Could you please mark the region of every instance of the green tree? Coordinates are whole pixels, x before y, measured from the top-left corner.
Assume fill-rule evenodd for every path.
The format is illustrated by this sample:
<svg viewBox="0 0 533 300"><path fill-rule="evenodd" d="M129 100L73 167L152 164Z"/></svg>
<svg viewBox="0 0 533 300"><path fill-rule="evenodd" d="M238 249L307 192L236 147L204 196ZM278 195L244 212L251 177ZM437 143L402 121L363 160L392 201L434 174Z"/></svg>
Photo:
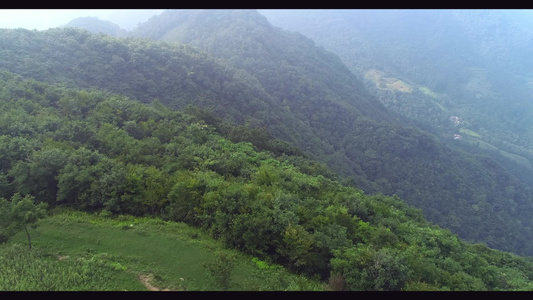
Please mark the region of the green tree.
<svg viewBox="0 0 533 300"><path fill-rule="evenodd" d="M217 253L217 256L214 262L204 264L204 266L209 273L222 288L224 291L228 290L231 280L231 276L237 260L234 254L223 252L219 252L221 253Z"/></svg>
<svg viewBox="0 0 533 300"><path fill-rule="evenodd" d="M409 279L411 278L412 272L406 265L402 253L396 249L384 248L377 250L359 243L356 247L350 247L339 250L333 250L335 256L331 261L333 274L341 274L345 279L348 290L363 290L386 291L401 290Z"/></svg>
<svg viewBox="0 0 533 300"><path fill-rule="evenodd" d="M13 182L14 186L22 195L26 195L30 194L35 196L42 201L51 204L56 202L58 187L58 182L57 177L60 171L68 162L69 153L54 146L50 146L37 151L33 152L29 159L17 161L9 171L8 176L13 177Z"/></svg>
<svg viewBox="0 0 533 300"><path fill-rule="evenodd" d="M299 269L304 269L312 261L313 255L314 237L300 225L294 225L290 224L283 233L282 242L277 251L281 256L287 260L289 267Z"/></svg>
<svg viewBox="0 0 533 300"><path fill-rule="evenodd" d="M32 248L30 235L28 229L28 225L35 229L38 221L46 216L47 203L42 203L36 204L33 196L29 195L22 197L18 192L12 196L10 203L4 198L0 198L0 235L4 235L4 238L11 236L21 230L24 230L27 236L30 250Z"/></svg>

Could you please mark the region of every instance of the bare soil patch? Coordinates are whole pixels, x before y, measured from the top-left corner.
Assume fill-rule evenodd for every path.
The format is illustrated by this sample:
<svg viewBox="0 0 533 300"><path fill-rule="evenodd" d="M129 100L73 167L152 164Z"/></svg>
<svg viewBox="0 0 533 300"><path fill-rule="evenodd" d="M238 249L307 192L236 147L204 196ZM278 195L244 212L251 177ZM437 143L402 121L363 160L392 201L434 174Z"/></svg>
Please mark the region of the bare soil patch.
<svg viewBox="0 0 533 300"><path fill-rule="evenodd" d="M153 274L149 274L143 275L145 274L142 274L138 275L139 282L140 281L151 291L170 291L170 289L161 289L151 284L154 278L154 276Z"/></svg>

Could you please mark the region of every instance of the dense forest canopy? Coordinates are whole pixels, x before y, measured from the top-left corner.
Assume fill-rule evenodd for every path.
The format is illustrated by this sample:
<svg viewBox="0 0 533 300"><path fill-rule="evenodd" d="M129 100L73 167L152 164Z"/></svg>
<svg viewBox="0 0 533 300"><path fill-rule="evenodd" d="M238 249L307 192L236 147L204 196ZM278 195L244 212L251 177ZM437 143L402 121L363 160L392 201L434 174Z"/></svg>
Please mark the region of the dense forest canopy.
<svg viewBox="0 0 533 300"><path fill-rule="evenodd" d="M397 197L371 196L356 188L345 186L336 181L325 167L304 157L289 145L281 143L267 134L260 137L254 129L234 126L215 117L205 110L189 107L183 112L170 110L159 103L143 104L125 96L96 90L71 89L23 79L15 74L2 72L0 81L4 88L0 95L1 121L3 125L0 134L2 151L0 172L2 200L25 196L34 196L38 204L45 203L51 207L64 206L91 212L104 211L113 214L160 217L166 220L183 222L201 228L227 245L265 260L282 264L294 272L342 282L340 288L350 290L515 290L532 289L533 261L511 254L491 249L481 244L471 244L463 241L449 231L425 221L420 210L409 206ZM231 135L252 137L251 141L231 142Z"/></svg>
<svg viewBox="0 0 533 300"><path fill-rule="evenodd" d="M190 44L149 40L140 38L116 38L72 28L52 29L44 31L4 30L0 38L2 57L0 67L30 78L84 88L92 87L120 93L148 103L156 99L171 108L182 108L188 104L210 109L213 114L236 124L267 128L272 135L296 146L312 158L326 164L350 183L368 193L396 194L410 204L422 209L427 218L471 241L484 242L492 247L521 254L532 253L530 191L525 183L512 175L502 166L483 156L472 155L450 148L448 144L439 142L433 135L416 128L402 117L389 111L364 89L363 85L341 62L338 57L314 45L312 41L301 35L283 31L272 26L256 11L186 11L162 13L161 22L185 19L183 26L172 30L186 37L188 33L204 38L192 39ZM150 32L149 28L165 28L156 16L137 28ZM207 49L218 49L212 54L200 49L203 40ZM212 27L215 21L236 25Z"/></svg>
<svg viewBox="0 0 533 300"><path fill-rule="evenodd" d="M508 241L497 245L493 239L497 234L488 233L486 228L475 234L472 229L486 226L488 215L476 221L467 216L475 212L479 204L497 215L507 214L502 211L511 209L507 204L509 196L501 194L504 190L517 188L524 192L519 198L528 199L529 190L524 183L517 179L501 166L491 163L484 152L480 157L466 155L462 148L458 151L450 149L450 138L441 143L435 143L435 137L413 128L415 124L406 121L402 114L383 113L384 109L376 106L376 98L369 95L355 76L346 72L346 67L335 57L304 36L275 28L254 11L168 11L152 18L139 26L132 35L196 46L236 67L245 69L249 74L254 75L266 90L284 105L289 106L295 118L308 123L318 136L315 140L328 142L323 151L314 144L311 149L304 144L309 139L305 137L295 140L298 146L345 176L351 176L359 187L370 193L379 192L391 195L397 194L410 203L422 208L429 219L457 232L467 239L488 242L491 246L508 247ZM530 208L521 207L527 210L520 219L529 219ZM509 211L509 216L501 217L515 221L516 214ZM320 20L329 20L317 11L315 17ZM446 114L445 121L449 128L454 126ZM530 230L524 228L521 234L530 235ZM335 109L338 102L343 104L342 109ZM279 70L275 75L268 70ZM474 198L470 195L486 195Z"/></svg>
<svg viewBox="0 0 533 300"><path fill-rule="evenodd" d="M0 79L2 83L0 125L0 197L7 199L31 195L37 202L89 211L159 217L200 227L231 247L283 265L296 272L326 280L340 276L349 290L486 290L531 289L531 260L514 255L533 255L532 187L526 166L521 174L510 167L514 165L486 151L472 151L470 146L458 146L452 142L483 142L483 138L443 139L445 131L463 123L461 134L475 137L478 132L460 117L427 113L426 117L446 117L447 126L425 126L427 120L403 114L384 100L387 93L371 85L372 78L408 91L412 81L387 81L387 76L400 76L390 70L403 68L388 64L384 55L383 66L361 74L343 54L338 56L302 34L283 30L270 24L267 18L252 10L170 10L152 18L126 34L109 23L91 19L74 20L69 26L41 31L20 29L0 29ZM445 91L425 82L425 94L436 93ZM438 99L433 101L453 113L452 107ZM371 65L372 59L361 59L361 64ZM354 34L365 45L375 45ZM338 23L324 17L334 28ZM399 36L394 44L402 45Z"/></svg>

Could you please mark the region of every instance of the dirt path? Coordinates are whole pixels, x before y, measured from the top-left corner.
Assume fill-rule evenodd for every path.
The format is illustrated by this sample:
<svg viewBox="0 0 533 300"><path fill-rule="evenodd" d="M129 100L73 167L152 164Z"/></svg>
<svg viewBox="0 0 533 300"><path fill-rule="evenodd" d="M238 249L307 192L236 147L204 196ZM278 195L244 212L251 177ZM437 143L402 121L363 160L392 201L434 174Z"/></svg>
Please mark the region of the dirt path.
<svg viewBox="0 0 533 300"><path fill-rule="evenodd" d="M171 290L167 288L165 289L161 289L151 284L151 280L152 282L154 278L154 275L152 274L139 274L138 276L138 280L142 283L151 291L171 291ZM57 257L60 260L68 259L68 256L61 256L61 255Z"/></svg>
<svg viewBox="0 0 533 300"><path fill-rule="evenodd" d="M155 286L154 286L150 283L153 279L153 274L144 275L140 274L139 276L138 274L138 279L151 291L171 291L168 289L161 289Z"/></svg>

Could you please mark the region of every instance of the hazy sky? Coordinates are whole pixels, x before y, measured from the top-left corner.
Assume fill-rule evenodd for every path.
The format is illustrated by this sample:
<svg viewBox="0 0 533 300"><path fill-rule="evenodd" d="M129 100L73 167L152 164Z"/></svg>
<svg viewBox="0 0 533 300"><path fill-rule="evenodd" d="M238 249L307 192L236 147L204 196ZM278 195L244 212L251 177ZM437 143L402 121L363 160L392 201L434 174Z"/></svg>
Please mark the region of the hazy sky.
<svg viewBox="0 0 533 300"><path fill-rule="evenodd" d="M75 18L88 16L97 17L103 20L111 21L125 29L130 30L139 22L147 20L150 16L161 13L163 9L0 9L0 28L21 28L43 30L63 25Z"/></svg>
<svg viewBox="0 0 533 300"><path fill-rule="evenodd" d="M79 17L91 16L110 21L127 30L133 29L139 22L143 22L153 15L159 14L165 9L0 9L0 28L21 28L43 30L64 25L73 19ZM503 10L510 15L508 16L520 26L525 28L533 32L533 10L529 9Z"/></svg>

